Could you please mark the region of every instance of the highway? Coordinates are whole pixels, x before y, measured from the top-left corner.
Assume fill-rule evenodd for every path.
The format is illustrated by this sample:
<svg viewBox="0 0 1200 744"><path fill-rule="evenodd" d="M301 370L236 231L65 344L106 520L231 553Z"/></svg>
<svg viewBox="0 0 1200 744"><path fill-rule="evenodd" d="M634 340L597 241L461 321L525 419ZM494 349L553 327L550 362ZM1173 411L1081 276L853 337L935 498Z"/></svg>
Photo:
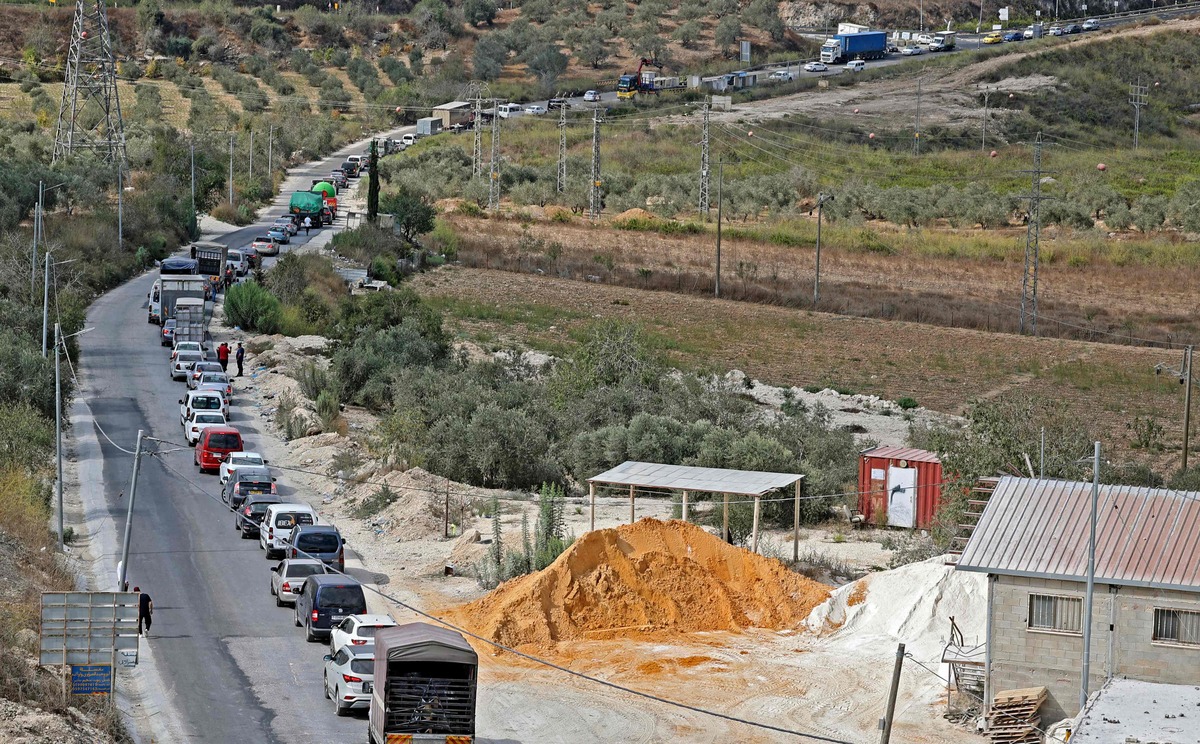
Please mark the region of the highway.
<svg viewBox="0 0 1200 744"><path fill-rule="evenodd" d="M233 528L233 514L220 502L218 478L196 473L192 449L150 441L140 469L128 579L152 595L155 607L153 635L143 641L144 653L156 668L162 696L190 742L306 742L365 741L365 715L337 718L321 687L323 645L306 643L293 623L291 609L277 608L268 591L270 565L255 540L243 540ZM156 274L146 273L105 294L90 307L86 325L95 330L80 337L81 401L112 442L131 449L141 429L147 436L174 442L182 441L177 402L186 386L170 379L167 367L168 350L160 345L156 326L146 323L145 301ZM102 489L84 488L85 508L110 530L124 524L131 458L111 444L98 429ZM263 435L264 423L255 410L239 406L236 381L230 424L242 430L250 450ZM306 180L326 175L348 155L362 151L361 144L292 174ZM264 231L260 223L217 238L235 248L245 244ZM285 476L279 478L280 494L285 500L292 493ZM307 241L302 230L291 247ZM271 210L267 223L286 210Z"/></svg>

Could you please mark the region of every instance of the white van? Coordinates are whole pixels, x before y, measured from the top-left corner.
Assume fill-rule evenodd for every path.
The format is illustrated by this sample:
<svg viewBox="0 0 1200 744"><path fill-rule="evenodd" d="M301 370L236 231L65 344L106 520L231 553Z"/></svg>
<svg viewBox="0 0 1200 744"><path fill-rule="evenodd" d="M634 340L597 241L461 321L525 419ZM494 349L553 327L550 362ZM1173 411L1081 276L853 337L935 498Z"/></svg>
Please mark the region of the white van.
<svg viewBox="0 0 1200 744"><path fill-rule="evenodd" d="M155 281L151 291L148 295L148 322L151 323L161 324L160 285L160 281Z"/></svg>
<svg viewBox="0 0 1200 744"><path fill-rule="evenodd" d="M310 525L318 523L316 512L308 505L296 503L281 503L268 506L260 526L259 535L261 548L265 550L268 559L282 556L294 527L303 524Z"/></svg>
<svg viewBox="0 0 1200 744"><path fill-rule="evenodd" d="M197 411L212 412L218 412L222 414L228 419L229 415L229 407L221 392L213 390L190 390L184 398L179 399L181 425L184 425L189 416Z"/></svg>
<svg viewBox="0 0 1200 744"><path fill-rule="evenodd" d="M524 111L522 106L518 104L509 103L505 104L500 104L497 108L497 114L502 118L514 118L521 115Z"/></svg>
<svg viewBox="0 0 1200 744"><path fill-rule="evenodd" d="M417 141L418 137L415 133L404 133L400 139L400 143L405 147L411 146Z"/></svg>
<svg viewBox="0 0 1200 744"><path fill-rule="evenodd" d="M865 60L853 60L844 64L844 69L853 72L860 72L864 70L866 66Z"/></svg>
<svg viewBox="0 0 1200 744"><path fill-rule="evenodd" d="M233 269L234 276L245 276L249 270L249 264L243 252L239 250L229 250L227 254L226 264Z"/></svg>

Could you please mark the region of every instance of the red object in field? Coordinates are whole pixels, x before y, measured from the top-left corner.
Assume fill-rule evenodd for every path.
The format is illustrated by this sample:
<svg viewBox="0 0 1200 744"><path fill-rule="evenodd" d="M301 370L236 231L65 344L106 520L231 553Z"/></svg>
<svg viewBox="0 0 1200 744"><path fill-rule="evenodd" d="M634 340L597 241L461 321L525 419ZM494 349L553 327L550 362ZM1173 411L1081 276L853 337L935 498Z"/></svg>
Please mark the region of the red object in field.
<svg viewBox="0 0 1200 744"><path fill-rule="evenodd" d="M868 138L873 140L875 137L876 136L875 133L869 133Z"/></svg>
<svg viewBox="0 0 1200 744"><path fill-rule="evenodd" d="M998 152L994 150L990 152L990 158L994 158L998 157Z"/></svg>
<svg viewBox="0 0 1200 744"><path fill-rule="evenodd" d="M88 32L86 31L82 31L81 34L81 38L86 39L88 36Z"/></svg>
<svg viewBox="0 0 1200 744"><path fill-rule="evenodd" d="M403 109L401 108L403 107L396 107L395 112L397 114L401 114Z"/></svg>
<svg viewBox="0 0 1200 744"><path fill-rule="evenodd" d="M858 114L860 110L857 108L855 108L853 113Z"/></svg>
<svg viewBox="0 0 1200 744"><path fill-rule="evenodd" d="M1105 171L1107 167L1105 163L1100 163L1096 166L1098 171Z"/></svg>
<svg viewBox="0 0 1200 744"><path fill-rule="evenodd" d="M941 501L942 465L936 454L925 450L901 447L878 447L861 453L859 468L859 508L868 524L927 529L931 526Z"/></svg>

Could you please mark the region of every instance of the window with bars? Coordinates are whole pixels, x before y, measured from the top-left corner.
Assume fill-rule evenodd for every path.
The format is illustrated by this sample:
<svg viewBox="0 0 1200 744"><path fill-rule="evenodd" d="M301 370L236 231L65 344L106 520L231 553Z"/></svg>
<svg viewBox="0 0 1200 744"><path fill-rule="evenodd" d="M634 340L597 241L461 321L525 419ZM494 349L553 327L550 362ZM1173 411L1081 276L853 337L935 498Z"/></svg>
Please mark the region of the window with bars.
<svg viewBox="0 0 1200 744"><path fill-rule="evenodd" d="M1154 619L1153 640L1188 645L1195 645L1200 646L1200 612L1175 609L1155 608L1154 613Z"/></svg>
<svg viewBox="0 0 1200 744"><path fill-rule="evenodd" d="M1031 594L1028 624L1029 629L1071 633L1082 633L1082 598L1064 596Z"/></svg>

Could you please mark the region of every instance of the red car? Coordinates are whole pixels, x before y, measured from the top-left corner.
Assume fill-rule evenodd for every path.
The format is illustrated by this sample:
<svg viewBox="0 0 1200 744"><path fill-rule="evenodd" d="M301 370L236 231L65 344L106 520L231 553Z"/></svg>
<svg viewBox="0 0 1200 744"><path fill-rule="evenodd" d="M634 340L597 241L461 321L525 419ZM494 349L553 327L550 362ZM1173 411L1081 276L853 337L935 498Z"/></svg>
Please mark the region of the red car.
<svg viewBox="0 0 1200 744"><path fill-rule="evenodd" d="M199 467L201 473L218 471L221 463L231 452L243 451L243 441L239 431L232 427L214 427L203 429L196 445L194 460L194 464Z"/></svg>

